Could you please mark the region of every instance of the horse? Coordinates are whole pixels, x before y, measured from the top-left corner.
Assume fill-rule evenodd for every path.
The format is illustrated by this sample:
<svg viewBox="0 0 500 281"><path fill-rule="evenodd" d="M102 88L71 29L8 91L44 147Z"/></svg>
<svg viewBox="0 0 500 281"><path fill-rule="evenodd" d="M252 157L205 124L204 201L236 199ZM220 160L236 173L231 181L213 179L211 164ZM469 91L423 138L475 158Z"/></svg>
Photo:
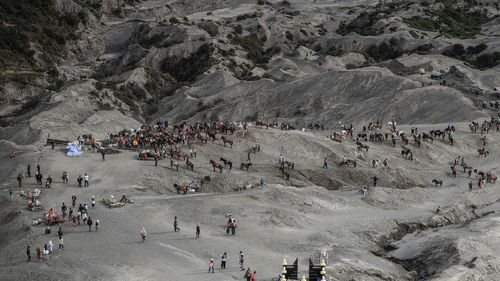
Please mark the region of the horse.
<svg viewBox="0 0 500 281"><path fill-rule="evenodd" d="M219 164L212 160L210 160L210 163L212 166L215 173L215 169L218 168L220 171L221 174L222 172L223 167Z"/></svg>
<svg viewBox="0 0 500 281"><path fill-rule="evenodd" d="M484 156L485 158L489 153L489 151L488 151L483 148L482 149L478 149L478 153L479 153L478 157Z"/></svg>
<svg viewBox="0 0 500 281"><path fill-rule="evenodd" d="M258 150L260 153L260 144L256 144L252 147L253 153L256 153Z"/></svg>
<svg viewBox="0 0 500 281"><path fill-rule="evenodd" d="M421 142L415 135L414 138L415 144L419 149L421 145Z"/></svg>
<svg viewBox="0 0 500 281"><path fill-rule="evenodd" d="M404 149L401 151L401 155L406 159L406 158L410 153L411 155L411 150L409 149Z"/></svg>
<svg viewBox="0 0 500 281"><path fill-rule="evenodd" d="M432 181L436 186L436 188L439 183L440 187L442 187L443 181L442 180L434 179Z"/></svg>
<svg viewBox="0 0 500 281"><path fill-rule="evenodd" d="M401 134L401 137L402 141L404 144L408 144L408 138L403 134Z"/></svg>
<svg viewBox="0 0 500 281"><path fill-rule="evenodd" d="M206 144L208 141L208 137L203 137L200 135L198 135L198 139L200 140L202 146L204 143Z"/></svg>
<svg viewBox="0 0 500 281"><path fill-rule="evenodd" d="M364 139L364 141L368 141L367 140L368 137L366 133L359 133L361 134L357 134L358 139Z"/></svg>
<svg viewBox="0 0 500 281"><path fill-rule="evenodd" d="M344 161L341 161L338 165L339 167L348 166L351 164L352 164L354 168L357 166L357 161L355 160L348 159Z"/></svg>
<svg viewBox="0 0 500 281"><path fill-rule="evenodd" d="M184 185L182 186L176 185L178 184L173 184L173 186L177 193L178 193L179 195L182 190L183 194L186 194L188 190L188 187Z"/></svg>
<svg viewBox="0 0 500 281"><path fill-rule="evenodd" d="M208 134L208 138L211 139L212 139L213 143L216 139L217 141L216 134L211 132L209 133Z"/></svg>
<svg viewBox="0 0 500 281"><path fill-rule="evenodd" d="M359 141L355 143L357 144L359 149L357 150L360 150L364 148L364 150L365 148L367 153L369 149L369 146L361 143L361 142L360 143Z"/></svg>
<svg viewBox="0 0 500 281"><path fill-rule="evenodd" d="M178 162L177 162L172 159L170 159L171 169L173 170L174 165L175 166L177 171L178 171L178 166L179 166Z"/></svg>
<svg viewBox="0 0 500 281"><path fill-rule="evenodd" d="M250 162L246 163L241 163L240 168L240 170L244 170L245 167L247 172L248 170L251 165L252 167L252 163Z"/></svg>
<svg viewBox="0 0 500 281"><path fill-rule="evenodd" d="M191 157L196 157L197 153L197 151L192 149L189 151Z"/></svg>
<svg viewBox="0 0 500 281"><path fill-rule="evenodd" d="M180 158L184 158L182 159L185 160L187 155L185 153L176 151L175 153L175 157L180 160Z"/></svg>
<svg viewBox="0 0 500 281"><path fill-rule="evenodd" d="M226 143L230 144L231 149L232 148L233 142L231 139L226 139L223 135L221 138L223 142L224 146L226 146Z"/></svg>
<svg viewBox="0 0 500 281"><path fill-rule="evenodd" d="M469 127L472 133L475 133L477 129L476 126L472 125L474 124L469 124Z"/></svg>
<svg viewBox="0 0 500 281"><path fill-rule="evenodd" d="M189 170L190 168L192 172L194 170L194 166L192 162L187 159L186 162L187 167Z"/></svg>
<svg viewBox="0 0 500 281"><path fill-rule="evenodd" d="M496 182L497 178L497 177L492 175L488 173L487 172L487 176L486 179L487 177L487 182L492 183Z"/></svg>
<svg viewBox="0 0 500 281"><path fill-rule="evenodd" d="M232 168L232 162L221 157L220 160L221 161L223 162L225 167L228 165L229 165L229 170L233 169Z"/></svg>
<svg viewBox="0 0 500 281"><path fill-rule="evenodd" d="M282 174L282 177L287 180L289 180L290 175L289 174L283 167L281 167L279 168Z"/></svg>
<svg viewBox="0 0 500 281"><path fill-rule="evenodd" d="M288 165L286 166L290 168L291 166L291 169L294 169L294 162L285 161L285 164Z"/></svg>

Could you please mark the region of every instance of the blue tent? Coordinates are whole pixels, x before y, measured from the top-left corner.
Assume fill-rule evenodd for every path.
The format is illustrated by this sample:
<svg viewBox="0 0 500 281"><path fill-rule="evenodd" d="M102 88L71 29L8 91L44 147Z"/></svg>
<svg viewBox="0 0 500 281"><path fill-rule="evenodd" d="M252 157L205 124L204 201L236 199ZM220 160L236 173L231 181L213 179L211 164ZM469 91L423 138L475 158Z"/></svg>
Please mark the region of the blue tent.
<svg viewBox="0 0 500 281"><path fill-rule="evenodd" d="M79 156L83 154L83 153L79 147L77 145L73 144L66 147L67 151L68 151L66 155L69 156Z"/></svg>

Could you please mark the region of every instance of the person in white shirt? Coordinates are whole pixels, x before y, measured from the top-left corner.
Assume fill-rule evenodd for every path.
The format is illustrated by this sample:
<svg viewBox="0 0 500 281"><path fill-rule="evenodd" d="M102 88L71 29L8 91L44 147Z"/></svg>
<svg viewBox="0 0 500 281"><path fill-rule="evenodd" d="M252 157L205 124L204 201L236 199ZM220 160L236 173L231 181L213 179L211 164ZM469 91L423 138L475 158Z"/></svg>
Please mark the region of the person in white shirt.
<svg viewBox="0 0 500 281"><path fill-rule="evenodd" d="M84 176L84 187L88 187L89 185L89 177L86 173Z"/></svg>

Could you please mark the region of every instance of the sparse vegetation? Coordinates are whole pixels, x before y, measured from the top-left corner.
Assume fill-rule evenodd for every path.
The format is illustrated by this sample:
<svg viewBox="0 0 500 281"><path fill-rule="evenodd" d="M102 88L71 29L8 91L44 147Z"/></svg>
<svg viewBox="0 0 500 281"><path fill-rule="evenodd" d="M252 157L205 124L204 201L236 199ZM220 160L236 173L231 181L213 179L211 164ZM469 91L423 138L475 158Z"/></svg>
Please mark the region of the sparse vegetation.
<svg viewBox="0 0 500 281"><path fill-rule="evenodd" d="M375 23L382 17L381 13L375 11L372 12L364 12L360 14L357 18L352 21L348 23L344 22L341 22L339 27L336 32L341 35L346 35L349 33L354 32L360 35L367 36L374 36L382 34L382 32L374 28Z"/></svg>
<svg viewBox="0 0 500 281"><path fill-rule="evenodd" d="M74 32L81 21L81 17L75 14L61 14L55 11L53 7L52 1L32 0L4 0L0 2L0 16L1 20L0 29L0 68L33 68L51 64L59 58L65 52L62 46L68 41L78 37ZM33 47L39 50L44 54L39 57L39 62L33 59L34 52Z"/></svg>
<svg viewBox="0 0 500 281"><path fill-rule="evenodd" d="M381 61L389 59L394 59L400 57L403 53L399 46L397 38L394 37L389 40L389 42L383 42L378 45L374 44L369 47L367 51L367 55L374 59L376 61Z"/></svg>
<svg viewBox="0 0 500 281"><path fill-rule="evenodd" d="M477 34L480 30L480 25L485 23L490 20L484 12L476 10L472 11L469 11L451 6L453 4L447 4L442 10L427 10L427 16L412 16L414 17L404 19L405 23L414 28L427 31L439 32L444 35L451 38L470 38Z"/></svg>
<svg viewBox="0 0 500 281"><path fill-rule="evenodd" d="M256 64L260 65L267 64L273 55L277 54L282 50L278 46L267 49L268 50L264 49L264 43L258 38L254 34L243 37L233 37L233 42L242 46L245 51L247 51L247 58L251 60Z"/></svg>
<svg viewBox="0 0 500 281"><path fill-rule="evenodd" d="M214 49L212 45L208 44L203 44L197 51L192 54L187 58L167 57L162 63L162 70L170 75L180 82L193 82L198 76L206 71L209 67L215 63L212 54Z"/></svg>
<svg viewBox="0 0 500 281"><path fill-rule="evenodd" d="M459 44L455 44L443 51L443 55L456 58L462 60L479 69L485 69L492 68L500 64L500 52L488 53L482 54L478 56L477 55L487 49L487 45L483 43L475 46L469 46L466 50L463 45Z"/></svg>
<svg viewBox="0 0 500 281"><path fill-rule="evenodd" d="M15 113L16 116L22 115L36 108L41 102L41 96L37 95L37 96L30 97L27 102L22 105L20 109L18 109Z"/></svg>

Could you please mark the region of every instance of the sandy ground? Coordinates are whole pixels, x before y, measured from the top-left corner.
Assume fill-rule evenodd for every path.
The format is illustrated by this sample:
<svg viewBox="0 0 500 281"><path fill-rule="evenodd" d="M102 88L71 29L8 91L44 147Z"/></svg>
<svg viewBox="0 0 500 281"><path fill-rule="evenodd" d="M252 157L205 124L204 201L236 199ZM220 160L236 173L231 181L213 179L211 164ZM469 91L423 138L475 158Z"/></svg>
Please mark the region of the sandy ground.
<svg viewBox="0 0 500 281"><path fill-rule="evenodd" d="M348 280L367 268L398 280L414 280L401 266L370 253L378 248L378 238L396 228L395 221L409 221L432 216L437 205L443 210L453 205L475 199L483 203L498 199L497 185L488 184L484 190L469 192L467 186L469 179L459 170L457 179L450 178L450 161L462 154L470 165L498 174L498 132L488 134L490 155L486 158L478 158L479 134L469 134L466 124L457 124L456 143L452 148L447 141L437 140L432 144L426 142L418 149L408 145L414 151L415 161L404 160L400 155L400 143L394 149L388 144L369 143L370 150L362 155L368 160L355 168L338 168L335 164L344 156L355 158L355 144L350 141L340 144L325 138L330 132L309 132L254 129L244 140L238 132L234 137L234 148L223 147L221 140L204 146L194 145L199 154L193 160L195 172L187 171L182 160L178 172L170 169L168 159L161 160L156 168L153 161L139 161L135 152L125 151L119 154L106 156L106 162L99 155L86 150L82 157L68 158L58 146L55 151L45 146L40 153L27 152L4 164L24 170L27 162L34 168L39 160L44 175L50 174L55 181L51 190L44 190L41 200L45 207L59 210L62 203L71 204L71 194L77 195L77 204L87 202L95 195L98 200L96 208L89 211L89 215L101 222L99 232L89 232L86 226L73 227L70 223L63 223L65 250L52 254L49 261L25 263L25 246L31 245L32 251L51 240L57 246L57 229L45 236L41 226L22 228L41 216L41 212L24 210L25 200L16 196L15 203L7 203L8 187L17 185L14 174L4 177L3 205L17 214L2 228L3 232L28 234L16 238L9 235L3 237L0 273L18 280L33 280L31 276L39 276L48 280L203 280L243 280L237 257L241 249L245 255L245 265L257 271L258 280L270 280L279 274L281 259L293 260L299 257L299 270L305 274L307 269L307 259L323 248L329 252L329 268L345 270L331 272L332 280ZM173 192L172 183L187 184L206 175L212 176L212 183L204 185L202 193L178 195ZM136 202L118 209L108 209L100 200L111 194L118 197L125 193ZM296 163L289 182L280 177L276 164L279 153ZM249 146L260 143L263 151L251 155L254 166L247 172L238 169L239 164L245 160ZM218 161L221 156L233 161L233 170L214 173L209 164L209 158ZM237 234L233 236L225 234L226 213L231 213L238 222ZM366 199L362 199L358 189L370 184L372 175L380 177L379 185L370 192ZM266 187L234 193L232 187L258 183L262 176ZM90 174L90 188L77 188L76 177L85 173ZM371 160L389 158L389 167L371 168ZM220 256L226 250L229 256L227 270L220 270ZM216 274L207 274L208 262L212 256L216 262ZM430 182L434 177L444 180L443 188L434 188ZM139 234L141 226L148 230L147 242L142 243ZM70 184L61 183L60 176L64 170L69 172ZM173 232L173 217L178 215L181 232ZM23 182L23 189L35 187L33 177ZM321 169L323 156L328 154L330 167ZM444 128L447 124L419 126L419 129ZM201 239L195 239L195 226L198 222L201 226ZM366 273L364 280L383 280ZM349 272L351 262L355 268Z"/></svg>

